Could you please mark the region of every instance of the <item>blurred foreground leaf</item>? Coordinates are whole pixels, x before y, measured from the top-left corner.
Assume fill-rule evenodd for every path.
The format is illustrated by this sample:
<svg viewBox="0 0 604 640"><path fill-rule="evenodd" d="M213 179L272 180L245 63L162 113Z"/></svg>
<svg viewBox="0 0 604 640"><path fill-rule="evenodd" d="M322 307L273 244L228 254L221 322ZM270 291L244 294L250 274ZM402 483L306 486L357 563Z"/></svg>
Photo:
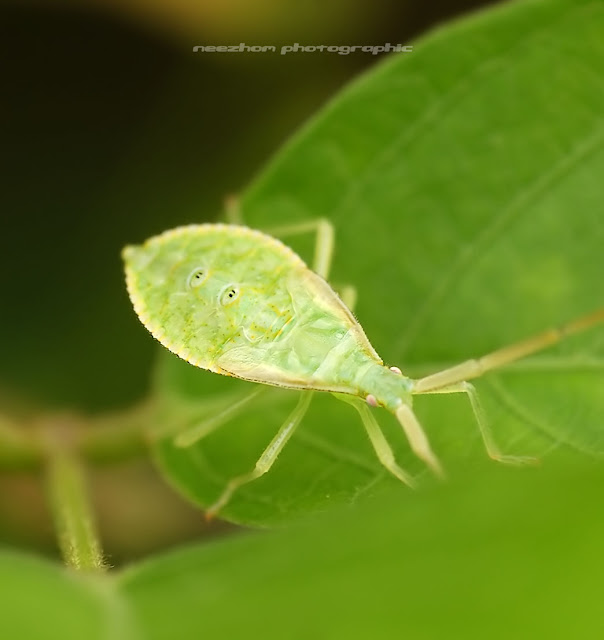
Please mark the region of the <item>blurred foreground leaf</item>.
<svg viewBox="0 0 604 640"><path fill-rule="evenodd" d="M600 589L604 560L604 514L599 506L604 477L601 469L573 475L566 472L524 474L490 470L478 484L471 478L409 498L397 492L363 504L361 508L332 512L315 523L283 531L242 537L199 548L186 549L149 562L124 574L121 584L145 630L144 637L156 640L173 637L274 638L427 638L591 638L604 625Z"/></svg>
<svg viewBox="0 0 604 640"><path fill-rule="evenodd" d="M484 353L595 309L603 305L604 241L601 177L604 173L604 82L604 4L579 0L515 2L442 29L417 43L412 54L394 56L349 87L291 142L243 196L242 206L248 225L260 228L325 216L335 223L337 240L332 282L354 284L360 293L356 314L382 358L414 376ZM508 453L545 455L555 450L601 455L604 451L604 330L595 329L525 362L487 377L478 384L500 445ZM227 519L264 526L385 488L392 481L376 460L353 410L327 396L317 397L300 430L268 475L241 490L222 513ZM212 504L229 478L249 471L295 402L295 393L272 391L226 427L189 449L176 449L168 437L157 442L156 457L168 480L201 506ZM164 400L164 423L176 429L193 424L214 410L203 403L231 397L250 385L198 370L168 355L161 360L157 389ZM417 408L437 451L450 469L484 455L466 399L457 397L418 398ZM379 417L402 464L416 474L422 467L411 457L393 420L382 411ZM292 239L292 247L310 262L312 238Z"/></svg>
<svg viewBox="0 0 604 640"><path fill-rule="evenodd" d="M477 483L472 472L442 486L409 497L396 491L347 509L339 508L312 521L275 532L241 535L169 553L118 573L84 580L38 560L3 553L0 557L0 637L24 640L68 639L155 640L214 638L309 638L323 639L458 638L470 639L547 638L597 638L604 622L601 604L601 577L604 572L604 513L600 507L604 475L603 468L514 472L491 466Z"/></svg>
<svg viewBox="0 0 604 640"><path fill-rule="evenodd" d="M39 559L2 550L0 554L0 637L27 640L61 639L66 640L102 640L106 638L119 638L128 636L110 635L113 617L118 617L119 609L111 606L114 588L109 580L89 578L71 573ZM118 625L113 625L114 630L126 631L129 627L128 621L123 616Z"/></svg>

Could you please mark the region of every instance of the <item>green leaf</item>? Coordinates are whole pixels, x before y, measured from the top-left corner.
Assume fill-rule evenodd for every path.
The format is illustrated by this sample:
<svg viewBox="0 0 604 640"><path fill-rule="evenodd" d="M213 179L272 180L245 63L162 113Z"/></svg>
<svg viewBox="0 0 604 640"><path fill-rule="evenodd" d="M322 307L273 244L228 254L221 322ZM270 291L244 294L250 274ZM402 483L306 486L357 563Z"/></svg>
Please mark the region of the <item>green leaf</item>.
<svg viewBox="0 0 604 640"><path fill-rule="evenodd" d="M22 640L83 640L103 640L109 637L113 640L132 638L126 634L128 627L127 617L112 595L113 588L107 579L94 578L90 575L78 575L39 559L2 550L0 554L0 637L5 638L18 638ZM119 626L113 626L108 620L120 618ZM109 635L111 629L115 634Z"/></svg>
<svg viewBox="0 0 604 640"><path fill-rule="evenodd" d="M413 53L391 57L342 93L286 147L243 196L242 207L248 225L260 228L325 216L335 224L337 240L332 282L353 284L358 288L357 316L382 358L411 375L422 375L514 342L602 306L604 224L601 212L601 177L604 173L604 84L600 73L604 65L604 4L583 0L513 2L437 31L416 44ZM594 329L528 360L488 376L477 385L498 441L505 453L547 456L553 453L600 455L604 452L604 330ZM236 522L270 525L370 492L376 494L395 483L376 460L354 410L328 396L316 397L303 424L268 475L239 491L221 515ZM156 458L170 482L202 507L213 503L230 477L249 471L296 401L295 392L269 391L232 422L189 449L175 448L170 437L160 438L155 447ZM221 396L226 403L251 386L196 369L168 355L161 360L157 389L164 400L164 424L178 430L211 414ZM420 397L415 405L435 448L453 476L458 466L474 464L485 455L465 397ZM381 410L379 417L402 465L417 474L422 468L409 452L393 419ZM312 238L293 238L290 245L310 262Z"/></svg>
<svg viewBox="0 0 604 640"><path fill-rule="evenodd" d="M601 542L604 537L604 514L599 505L604 476L602 469L513 473L492 467L479 484L471 474L405 501L397 491L348 510L337 509L313 522L269 533L240 535L205 546L193 546L141 564L119 576L121 591L141 625L141 637L150 640L206 638L260 638L371 639L410 638L418 640L440 638L488 639L531 638L592 638L602 626L601 578L604 567Z"/></svg>

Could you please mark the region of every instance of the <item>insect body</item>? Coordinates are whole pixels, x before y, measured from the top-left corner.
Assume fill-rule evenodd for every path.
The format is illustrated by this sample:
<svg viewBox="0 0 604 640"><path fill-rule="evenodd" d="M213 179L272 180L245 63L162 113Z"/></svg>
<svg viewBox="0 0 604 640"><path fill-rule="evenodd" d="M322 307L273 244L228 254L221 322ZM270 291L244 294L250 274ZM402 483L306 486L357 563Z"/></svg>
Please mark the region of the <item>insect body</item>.
<svg viewBox="0 0 604 640"><path fill-rule="evenodd" d="M136 311L145 326L166 347L193 365L223 374L278 386L345 393L362 396L372 395L393 411L409 394L409 380L385 368L356 319L325 280L310 270L297 255L276 239L249 228L215 224L179 228L151 239L141 247L130 247L125 250L128 289Z"/></svg>
<svg viewBox="0 0 604 640"><path fill-rule="evenodd" d="M314 273L293 251L272 236L239 225L205 224L177 228L147 240L143 245L124 249L128 290L135 310L144 325L162 344L189 363L214 372L265 384L311 391L330 391L357 407L380 461L398 478L412 486L414 480L399 466L367 405L383 406L397 417L415 453L438 474L442 474L441 466L411 408L411 396L420 393L466 393L469 397L490 456L515 463L525 460L501 455L491 437L474 388L467 380L545 347L569 334L604 320L604 309L558 330L553 330L521 343L418 380L407 378L396 367L386 368L348 307L326 282L334 234L327 220L280 230L287 233L316 229L318 242ZM311 394L306 392L250 473L232 480L211 509L212 514L224 506L237 487L267 472L307 410ZM212 429L222 423L220 419L212 421ZM210 429L205 427L199 435L205 435Z"/></svg>

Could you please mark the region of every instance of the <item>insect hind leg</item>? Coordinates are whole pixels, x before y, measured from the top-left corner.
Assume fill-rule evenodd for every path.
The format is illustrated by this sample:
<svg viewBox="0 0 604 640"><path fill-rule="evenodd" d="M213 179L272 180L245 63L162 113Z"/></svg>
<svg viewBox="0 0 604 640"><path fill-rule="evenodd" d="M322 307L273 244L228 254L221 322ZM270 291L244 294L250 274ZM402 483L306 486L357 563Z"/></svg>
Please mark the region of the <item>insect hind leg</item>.
<svg viewBox="0 0 604 640"><path fill-rule="evenodd" d="M174 444L178 447L185 448L191 446L211 433L240 413L247 405L251 401L267 389L263 387L259 386L250 393L243 396L216 414L189 428L177 435L174 439Z"/></svg>
<svg viewBox="0 0 604 640"><path fill-rule="evenodd" d="M490 426L486 417L474 385L466 381L462 381L442 388L427 391L413 392L421 394L441 394L464 393L468 397L486 450L489 457L494 460L503 463L515 465L537 464L538 459L530 456L516 456L503 454L500 449L495 440Z"/></svg>
<svg viewBox="0 0 604 640"><path fill-rule="evenodd" d="M262 454L256 463L254 469L250 472L231 479L219 497L206 511L206 517L210 519L228 504L234 492L240 487L258 478L268 472L302 420L309 406L312 396L312 392L303 392L297 405Z"/></svg>

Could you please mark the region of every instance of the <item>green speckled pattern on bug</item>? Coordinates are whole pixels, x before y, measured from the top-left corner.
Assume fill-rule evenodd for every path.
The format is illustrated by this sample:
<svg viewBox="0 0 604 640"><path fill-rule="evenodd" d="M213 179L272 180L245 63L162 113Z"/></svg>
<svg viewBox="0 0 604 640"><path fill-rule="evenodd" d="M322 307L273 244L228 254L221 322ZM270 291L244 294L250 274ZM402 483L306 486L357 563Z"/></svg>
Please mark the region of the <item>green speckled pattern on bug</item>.
<svg viewBox="0 0 604 640"><path fill-rule="evenodd" d="M163 345L193 365L219 373L273 385L356 394L375 393L377 385L383 392L394 383L397 404L401 397L401 379L386 369L352 314L326 282L309 269L293 251L271 236L245 227L221 224L204 224L177 228L147 240L142 246L124 249L128 289L137 314L145 326Z"/></svg>

